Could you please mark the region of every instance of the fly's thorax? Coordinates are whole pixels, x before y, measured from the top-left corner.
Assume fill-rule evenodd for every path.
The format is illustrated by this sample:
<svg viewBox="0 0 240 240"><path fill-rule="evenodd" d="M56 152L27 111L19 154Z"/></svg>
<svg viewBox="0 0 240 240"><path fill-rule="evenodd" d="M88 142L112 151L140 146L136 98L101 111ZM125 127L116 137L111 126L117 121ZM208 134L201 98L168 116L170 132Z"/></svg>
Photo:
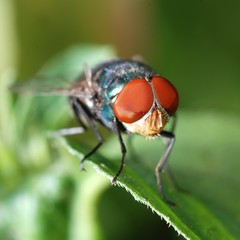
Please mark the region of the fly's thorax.
<svg viewBox="0 0 240 240"><path fill-rule="evenodd" d="M94 73L94 79L100 87L102 90L103 95L103 99L106 101L112 102L114 98L122 89L125 85L134 79L139 77L143 78L154 75L155 73L150 67L142 63L135 61L118 59L105 64L103 68L100 69Z"/></svg>
<svg viewBox="0 0 240 240"><path fill-rule="evenodd" d="M99 93L102 99L101 103L100 118L104 125L113 130L113 120L115 117L113 110L113 105L117 96L128 82L135 78L140 76L144 78L144 77L152 75L154 73L152 69L146 65L135 61L127 60L123 60L119 59L121 60L116 60L105 63L103 68L99 68L98 70L93 73L94 82L96 82L100 88Z"/></svg>

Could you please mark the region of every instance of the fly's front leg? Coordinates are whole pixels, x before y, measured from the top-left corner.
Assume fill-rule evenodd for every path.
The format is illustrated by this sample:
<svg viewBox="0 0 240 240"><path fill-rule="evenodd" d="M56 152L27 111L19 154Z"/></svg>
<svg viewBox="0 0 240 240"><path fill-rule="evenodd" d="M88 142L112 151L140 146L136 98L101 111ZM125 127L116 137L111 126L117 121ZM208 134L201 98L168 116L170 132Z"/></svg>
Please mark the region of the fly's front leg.
<svg viewBox="0 0 240 240"><path fill-rule="evenodd" d="M89 126L94 133L98 141L97 145L89 152L84 156L80 163L80 168L81 170L85 170L84 167L84 161L90 156L96 152L98 148L102 145L103 141L103 139L99 132L90 115L85 109L82 104L78 99L73 99L71 100L72 106L76 116L81 124L82 125L84 126L82 120L83 117L87 122Z"/></svg>
<svg viewBox="0 0 240 240"><path fill-rule="evenodd" d="M61 129L57 131L51 132L48 134L50 137L67 136L72 135L81 134L85 132L85 128L83 127L75 127L71 128Z"/></svg>
<svg viewBox="0 0 240 240"><path fill-rule="evenodd" d="M161 177L161 173L163 169L166 164L171 151L173 147L175 141L175 137L173 133L163 131L161 134L162 137L167 139L167 145L162 157L156 167L155 170L157 180L157 184L158 184L160 192L163 197L165 197L163 189L162 181Z"/></svg>
<svg viewBox="0 0 240 240"><path fill-rule="evenodd" d="M171 205L175 205L175 204L168 200L166 197L164 192L161 174L166 164L172 149L174 145L175 140L175 136L173 132L175 128L176 122L176 114L173 119L173 122L170 133L169 131L162 131L161 133L161 137L166 139L166 147L164 152L162 156L155 169L155 172L160 193L165 201L171 204Z"/></svg>
<svg viewBox="0 0 240 240"><path fill-rule="evenodd" d="M121 147L122 157L121 164L119 169L112 180L112 183L115 184L117 180L117 179L121 173L125 164L126 158L126 148L122 138L118 120L115 117L114 120L114 125L116 133L118 137L119 142Z"/></svg>

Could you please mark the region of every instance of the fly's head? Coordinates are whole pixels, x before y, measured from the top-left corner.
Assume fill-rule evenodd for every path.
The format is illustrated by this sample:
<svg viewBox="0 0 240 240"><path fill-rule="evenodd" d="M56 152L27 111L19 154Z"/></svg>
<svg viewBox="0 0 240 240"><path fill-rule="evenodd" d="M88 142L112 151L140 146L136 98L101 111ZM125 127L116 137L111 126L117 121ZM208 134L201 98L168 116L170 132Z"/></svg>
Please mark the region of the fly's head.
<svg viewBox="0 0 240 240"><path fill-rule="evenodd" d="M168 121L170 116L174 115L177 109L178 105L178 94L176 88L167 80L159 76L153 76L153 77L144 79L144 78L135 79L126 84L117 96L113 104L113 109L115 115L122 123L128 131L140 134L147 137L152 137L159 136L164 127Z"/></svg>

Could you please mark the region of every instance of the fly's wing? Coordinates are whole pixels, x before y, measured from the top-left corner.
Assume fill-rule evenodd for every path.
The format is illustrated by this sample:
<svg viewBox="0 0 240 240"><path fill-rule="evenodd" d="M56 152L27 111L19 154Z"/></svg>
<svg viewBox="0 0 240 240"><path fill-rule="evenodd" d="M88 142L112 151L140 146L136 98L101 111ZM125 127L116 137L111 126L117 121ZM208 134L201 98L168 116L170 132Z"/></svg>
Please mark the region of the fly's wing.
<svg viewBox="0 0 240 240"><path fill-rule="evenodd" d="M84 87L83 84L80 84L80 81L69 81L61 79L47 78L39 76L34 79L25 82L21 84L16 84L10 87L10 90L16 93L23 94L28 94L40 96L50 95L61 96L68 96L79 97L90 98L91 94L87 87Z"/></svg>

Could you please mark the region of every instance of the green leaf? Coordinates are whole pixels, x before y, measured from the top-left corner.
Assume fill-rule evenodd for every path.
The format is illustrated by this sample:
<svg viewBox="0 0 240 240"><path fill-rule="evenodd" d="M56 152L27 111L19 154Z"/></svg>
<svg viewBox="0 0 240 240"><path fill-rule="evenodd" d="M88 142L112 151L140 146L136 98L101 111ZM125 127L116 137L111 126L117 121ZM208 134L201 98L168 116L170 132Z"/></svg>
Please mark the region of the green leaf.
<svg viewBox="0 0 240 240"><path fill-rule="evenodd" d="M122 174L119 178L118 185L125 188L138 201L146 205L150 208L171 225L173 226L176 231L187 239L204 239L208 240L215 239L221 240L236 239L240 236L240 220L239 216L240 208L239 202L240 198L239 153L239 137L240 133L239 124L239 119L221 114L205 113L192 113L180 112L176 135L177 139L176 144L170 158L170 165L173 175L178 187L170 183L169 178L164 176L164 184L165 190L169 199L176 203L176 207L171 207L161 199L156 184L154 173L154 168L161 155L163 149L163 145L160 140L149 141L139 136L133 136L130 142L129 137L125 137L128 151L127 159L127 163ZM102 149L100 154L96 154L90 158L90 161L98 172L106 176L111 179L119 167L121 154L119 146L115 135L112 138L108 139ZM82 157L81 153L85 153L91 149L78 141L71 138L66 138L65 144L70 152L78 155Z"/></svg>
<svg viewBox="0 0 240 240"><path fill-rule="evenodd" d="M174 208L165 203L160 196L156 184L154 169L163 152L164 146L160 140L146 140L142 137L136 135L123 137L127 147L127 163L122 174L119 178L118 185L130 192L136 200L145 204L176 229L182 235L187 239L238 239L240 232L239 228L240 220L239 216L240 208L238 203L240 199L240 179L238 171L239 167L239 118L222 114L185 112L180 112L176 135L177 140L169 162L177 187L164 174L164 189L169 199L177 204ZM26 128L30 127L28 123L32 122L39 127L39 121L44 129L58 125L59 118L65 124L66 118L70 117L66 110L67 106L63 98L36 98L37 105L33 101L26 105L22 103L28 103L28 99L18 99L12 115L6 118L16 121L11 126L16 125L19 132L26 135ZM94 177L82 185L85 189L76 188L70 223L71 237L80 236L101 236L101 231L96 222L94 209L100 193L97 184L92 187ZM47 76L65 76L72 79L81 72L82 64L86 62L91 66L113 55L113 51L107 47L74 47L52 60L40 71ZM107 134L105 130L101 128L106 142L98 153L91 157L90 162L98 172L111 179L119 168L121 156L120 148L116 136ZM26 155L38 159L48 159L50 165L50 158L45 147L38 148L42 145L45 146L46 142L41 143L40 139L32 137L28 144L24 144L19 140L18 148L25 154L20 155L14 144L8 143L7 148L3 145L1 152L5 158L10 154L5 154L4 149L9 149L18 157L26 159ZM81 158L83 154L89 151L94 143L94 134L85 133L76 140L73 136L62 140L72 154L76 154ZM82 210L88 201L91 214L87 216L88 212L82 215L76 214ZM92 226L88 229L84 228L86 232L78 230L79 221ZM8 126L10 121L2 117L1 127ZM34 221L34 216L30 216L27 223ZM36 231L41 228L41 223L37 222ZM65 219L54 215L52 220L57 219ZM72 173L71 169L68 174L71 179ZM18 173L26 177L24 171ZM10 139L14 139L14 130ZM50 218L46 215L43 221ZM85 190L89 194L82 194ZM37 200L41 198L34 195ZM102 189L106 186L104 182ZM40 169L39 164L36 170ZM92 192L96 189L96 194ZM11 204L9 209L11 213Z"/></svg>

